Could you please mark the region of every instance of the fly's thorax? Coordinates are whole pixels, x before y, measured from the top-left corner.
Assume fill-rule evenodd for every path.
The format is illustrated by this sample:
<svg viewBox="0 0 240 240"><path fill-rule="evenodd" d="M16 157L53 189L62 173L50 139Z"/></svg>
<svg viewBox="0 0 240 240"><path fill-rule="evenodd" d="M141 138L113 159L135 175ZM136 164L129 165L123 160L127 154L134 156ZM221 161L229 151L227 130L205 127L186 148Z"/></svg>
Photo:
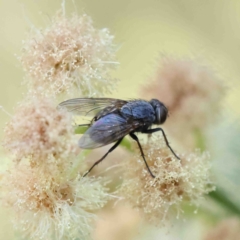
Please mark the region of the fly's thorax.
<svg viewBox="0 0 240 240"><path fill-rule="evenodd" d="M163 103L156 99L153 99L150 101L149 102L153 108L155 113L155 119L154 124L163 124L165 122L168 115L168 110L167 108Z"/></svg>
<svg viewBox="0 0 240 240"><path fill-rule="evenodd" d="M135 120L139 120L143 121L147 123L153 123L155 120L155 112L152 106L149 102L142 100L135 100L129 102L123 106L122 106L121 110L121 114L122 114L127 118L131 118Z"/></svg>

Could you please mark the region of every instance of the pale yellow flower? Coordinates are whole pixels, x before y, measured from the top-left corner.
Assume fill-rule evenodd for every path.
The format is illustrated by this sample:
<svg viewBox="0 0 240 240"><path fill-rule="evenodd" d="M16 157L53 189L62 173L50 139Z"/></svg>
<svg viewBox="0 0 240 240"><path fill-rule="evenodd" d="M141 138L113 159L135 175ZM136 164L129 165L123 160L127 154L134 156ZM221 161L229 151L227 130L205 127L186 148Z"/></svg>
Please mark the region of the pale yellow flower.
<svg viewBox="0 0 240 240"><path fill-rule="evenodd" d="M31 98L33 99L28 99L23 102L17 107L16 112L6 126L4 130L5 134L3 140L3 146L11 152L14 156L14 159L18 161L25 159L30 160L32 165L40 165L51 172L55 167L59 167L63 169L68 165L69 166L68 160L71 156L75 156L78 150L77 141L72 124L71 115L63 110L58 110L55 105L50 99L42 98Z"/></svg>
<svg viewBox="0 0 240 240"><path fill-rule="evenodd" d="M200 64L197 61L189 59L177 59L169 57L165 57L159 63L159 65L155 74L150 80L147 86L145 86L141 89L141 93L144 98L148 97L149 99L156 98L164 102L169 111L169 117L164 125L165 125L167 130L173 137L178 139L180 143L186 147L196 147L196 138L200 137L205 132L207 127L215 121L221 109L221 102L223 99L225 91L223 84L211 68Z"/></svg>
<svg viewBox="0 0 240 240"><path fill-rule="evenodd" d="M165 220L173 214L178 217L182 211L181 206L184 201L186 201L190 204L198 205L203 196L214 189L213 185L211 184L209 156L207 153L193 152L195 153L180 155L181 160L176 159L160 137L154 141L150 140L148 144L144 145L144 150L148 164L152 172L156 177L152 179L140 155L135 155L133 159L127 161L124 167L125 171L124 180L120 190L120 194L131 203L133 207L139 210L147 221L156 224L164 224Z"/></svg>
<svg viewBox="0 0 240 240"><path fill-rule="evenodd" d="M33 168L28 165L23 163L13 166L10 171L4 174L2 182L4 192L2 200L12 210L15 215L14 224L15 228L20 230L24 235L34 239L60 239L89 239L94 226L94 221L96 218L94 211L103 207L111 197L107 192L107 188L102 184L101 180L87 177L83 178L79 176L72 178L66 175L63 180L54 176L44 175L43 173L39 173L38 168Z"/></svg>
<svg viewBox="0 0 240 240"><path fill-rule="evenodd" d="M22 54L20 60L27 75L27 83L30 89L31 94L38 93L49 96L54 96L60 93L72 91L77 87L78 96L101 96L105 93L110 93L116 84L116 80L110 76L110 70L117 65L115 58L116 47L113 44L113 37L106 28L99 30L94 28L91 18L86 15L79 16L75 13L68 19L62 12L58 12L52 19L49 25L46 29L35 31L24 43Z"/></svg>

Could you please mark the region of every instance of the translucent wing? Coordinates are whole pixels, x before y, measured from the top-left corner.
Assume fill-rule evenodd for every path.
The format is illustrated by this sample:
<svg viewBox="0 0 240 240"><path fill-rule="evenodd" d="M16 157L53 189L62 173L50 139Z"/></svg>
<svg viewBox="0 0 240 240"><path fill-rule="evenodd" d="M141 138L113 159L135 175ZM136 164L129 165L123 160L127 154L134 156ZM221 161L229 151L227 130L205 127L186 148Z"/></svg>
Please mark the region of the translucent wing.
<svg viewBox="0 0 240 240"><path fill-rule="evenodd" d="M138 127L141 126L141 122L134 122L128 123L126 119L123 118L119 115L112 113L101 118L95 122L93 124L85 133L80 139L79 142L79 147L81 148L88 149L97 148L111 143L116 141L125 136L130 132L134 130Z"/></svg>
<svg viewBox="0 0 240 240"><path fill-rule="evenodd" d="M127 103L127 101L111 98L76 98L74 99L70 99L63 102L58 105L59 108L64 108L71 112L78 115L85 116L95 116L103 109L107 108L107 113L114 111L114 109L117 109Z"/></svg>

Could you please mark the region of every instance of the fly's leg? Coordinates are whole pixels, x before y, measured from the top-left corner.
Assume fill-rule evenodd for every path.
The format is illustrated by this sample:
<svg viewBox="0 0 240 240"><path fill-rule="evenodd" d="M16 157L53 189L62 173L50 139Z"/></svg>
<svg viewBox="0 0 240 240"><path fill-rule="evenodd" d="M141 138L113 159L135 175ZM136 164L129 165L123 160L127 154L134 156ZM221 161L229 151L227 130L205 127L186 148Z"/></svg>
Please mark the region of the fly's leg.
<svg viewBox="0 0 240 240"><path fill-rule="evenodd" d="M82 124L78 125L79 127L88 126L88 127L92 124L88 123L90 124Z"/></svg>
<svg viewBox="0 0 240 240"><path fill-rule="evenodd" d="M150 134L147 135L147 141L149 142L152 136L151 132ZM152 126L148 127L151 128L151 127Z"/></svg>
<svg viewBox="0 0 240 240"><path fill-rule="evenodd" d="M142 131L142 133L151 134L158 131L161 131L163 135L165 142L167 146L171 151L176 158L180 160L180 159L175 153L169 144L169 143L165 134L165 133L162 128L157 128L153 129L149 129Z"/></svg>
<svg viewBox="0 0 240 240"><path fill-rule="evenodd" d="M92 167L82 176L84 177L89 173L90 173L91 170L102 161L106 158L108 154L114 150L121 142L123 138L120 139L110 148L106 154L92 165Z"/></svg>
<svg viewBox="0 0 240 240"><path fill-rule="evenodd" d="M88 127L91 125L89 124L80 124L79 126L78 124L75 130L75 133L78 134L83 134L86 130L87 132L87 128L84 127Z"/></svg>
<svg viewBox="0 0 240 240"><path fill-rule="evenodd" d="M140 150L141 154L142 157L149 172L152 177L155 178L155 177L151 171L148 165L143 152L141 145L137 136L133 133L129 133L129 134L132 138L133 139L136 141Z"/></svg>

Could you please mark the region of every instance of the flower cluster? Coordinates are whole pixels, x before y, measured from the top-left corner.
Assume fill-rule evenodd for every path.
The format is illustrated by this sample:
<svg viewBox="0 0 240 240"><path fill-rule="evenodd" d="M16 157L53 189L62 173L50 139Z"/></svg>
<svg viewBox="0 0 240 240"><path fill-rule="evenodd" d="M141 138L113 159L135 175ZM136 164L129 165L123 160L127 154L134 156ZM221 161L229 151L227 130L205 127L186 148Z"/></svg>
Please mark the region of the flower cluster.
<svg viewBox="0 0 240 240"><path fill-rule="evenodd" d="M61 178L40 173L38 168L34 168L21 162L13 167L8 174L5 175L3 180L5 191L5 204L13 209L16 214L14 220L15 228L21 230L27 236L29 236L33 239L74 239L79 238L84 239L88 239L93 227L92 222L96 217L93 211L103 207L109 199L106 188L102 184L100 179L95 179L83 178L78 175L72 179L70 174L61 174Z"/></svg>
<svg viewBox="0 0 240 240"><path fill-rule="evenodd" d="M134 156L134 159L125 163L125 181L121 187L120 192L133 206L135 208L141 211L146 220L152 223L157 224L163 223L175 211L177 211L177 218L181 211L181 205L183 201L187 201L191 204L198 205L199 201L203 196L205 194L213 190L214 188L211 183L210 170L209 155L206 153L195 152L195 153L181 155L181 160L178 160L170 151L166 146L162 139L159 138L154 140L150 140L144 147L148 164L155 178L152 178L146 168L141 156Z"/></svg>
<svg viewBox="0 0 240 240"><path fill-rule="evenodd" d="M33 239L50 239L51 235L58 239L73 239L79 236L85 237L89 236L92 230L92 220L96 217L92 212L97 209L102 207L110 198L107 189L99 179L83 178L79 175L79 163L80 157L78 156L77 141L73 133L73 129L69 113L57 109L51 100L40 98L34 98L22 103L11 120L6 126L5 130L4 145L13 155L14 163L11 169L4 175L2 180L5 192L3 201L16 212L15 224L16 228L22 229L29 236Z"/></svg>
<svg viewBox="0 0 240 240"><path fill-rule="evenodd" d="M32 98L20 103L15 113L10 121L6 124L4 140L3 144L14 156L17 161L25 157L30 157L46 164L50 161L50 158L61 159L65 159L69 154L77 151L76 140L73 133L71 115L62 109L58 110L52 100L45 98Z"/></svg>
<svg viewBox="0 0 240 240"><path fill-rule="evenodd" d="M79 16L75 14L69 19L60 11L53 18L49 27L33 34L24 44L22 55L20 59L26 74L26 81L28 89L27 97L17 107L15 113L7 124L4 130L3 146L11 154L12 164L9 170L1 175L2 191L3 195L2 201L16 213L15 222L15 227L23 231L28 238L35 239L88 239L92 233L93 224L96 217L95 211L102 208L111 198L109 188L121 185L118 193L128 201L133 207L138 209L149 222L156 224L162 223L175 211L179 215L182 210L181 204L186 200L191 204L198 205L200 199L214 188L211 182L209 155L199 151L189 154L181 154L181 161L175 157L160 137L150 139L143 147L150 169L156 177L152 178L143 162L141 157L135 154L132 160L128 159L124 166L124 179L116 178L116 171L110 176L114 184L107 188L106 183L102 178L92 177L100 173L92 171L90 176L81 177L86 166L80 161L85 158L84 151L78 150L77 141L72 124L72 116L63 109L57 109L56 98L67 93L73 97L78 90L78 95L86 97L101 96L112 91L116 81L110 76L110 69L116 65L115 56L116 49L113 43L113 38L107 29L98 30L94 28L91 18L87 15ZM156 75L155 81L148 87L144 89L144 95L157 98L161 97L174 115L174 121L168 121L170 126L182 123L181 128L169 128L180 130L176 135L182 136L180 129L202 129L206 124L210 123L219 106L217 103L223 90L208 69L197 66L193 61L181 61L169 59L163 65ZM100 174L106 169L114 169L114 166L103 165ZM209 102L207 110L204 100ZM125 158L130 158L128 153Z"/></svg>
<svg viewBox="0 0 240 240"><path fill-rule="evenodd" d="M156 98L162 100L169 110L170 116L165 125L169 132L183 144L187 147L200 147L196 142L197 135L203 134L208 126L215 121L221 107L221 102L225 91L221 81L217 77L215 73L208 67L201 65L194 60L186 59L175 59L170 57L166 57L161 61L157 70L154 76L148 85L142 88L142 95L151 98ZM186 131L188 134L184 134Z"/></svg>
<svg viewBox="0 0 240 240"><path fill-rule="evenodd" d="M108 29L104 29L98 30L94 28L91 18L87 15L79 16L75 14L70 18L65 17L61 11L52 19L50 27L33 34L24 42L23 53L20 59L24 69L28 76L27 82L31 93L38 93L49 96L54 96L60 93L68 92L76 87L78 95L87 96L100 96L104 93L110 93L116 84L116 80L111 78L110 71L117 63L115 59L116 48L113 44L113 36L110 35Z"/></svg>
<svg viewBox="0 0 240 240"><path fill-rule="evenodd" d="M90 239L96 215L94 211L102 208L110 198L104 179L91 177L82 177L81 173L85 172L85 165L81 164L85 153L79 150L72 122L72 115L63 109L58 109L54 98L60 93L68 92L74 93L74 89L80 90L79 94L85 94L89 96L102 94L111 90L114 80L109 77L109 68L114 62L115 49L112 43L113 38L106 29L96 30L92 25L91 19L85 15L81 17L74 15L69 19L58 13L53 19L51 26L45 30L40 32L24 43L24 48L21 60L28 77L28 95L17 107L15 113L5 127L4 132L3 145L10 154L10 158L13 160L10 169L1 176L2 190L2 202L15 211L15 227L32 239Z"/></svg>

